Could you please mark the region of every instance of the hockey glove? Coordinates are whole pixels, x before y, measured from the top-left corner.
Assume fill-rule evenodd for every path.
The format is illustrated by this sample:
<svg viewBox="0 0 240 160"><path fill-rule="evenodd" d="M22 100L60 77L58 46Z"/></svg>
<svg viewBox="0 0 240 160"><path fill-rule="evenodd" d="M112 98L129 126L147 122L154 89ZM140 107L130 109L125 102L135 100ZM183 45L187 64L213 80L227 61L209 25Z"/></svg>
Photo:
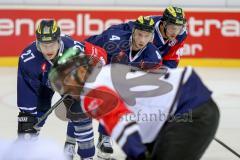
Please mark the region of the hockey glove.
<svg viewBox="0 0 240 160"><path fill-rule="evenodd" d="M38 120L37 121L37 117L29 113L21 112L19 112L18 119L18 135L20 136L26 134L32 135L36 135L39 133L37 133L38 131L37 130L33 128L34 124L36 124Z"/></svg>
<svg viewBox="0 0 240 160"><path fill-rule="evenodd" d="M107 52L105 51L106 50L98 46L96 46L88 42L84 42L85 44L85 53L91 60L93 65L97 65L98 64L102 65L102 66L106 64L107 60Z"/></svg>
<svg viewBox="0 0 240 160"><path fill-rule="evenodd" d="M63 101L66 108L66 118L72 121L80 121L87 118L86 114L84 113L83 112L81 106L81 102L76 100L70 96L68 96L63 100L65 101Z"/></svg>

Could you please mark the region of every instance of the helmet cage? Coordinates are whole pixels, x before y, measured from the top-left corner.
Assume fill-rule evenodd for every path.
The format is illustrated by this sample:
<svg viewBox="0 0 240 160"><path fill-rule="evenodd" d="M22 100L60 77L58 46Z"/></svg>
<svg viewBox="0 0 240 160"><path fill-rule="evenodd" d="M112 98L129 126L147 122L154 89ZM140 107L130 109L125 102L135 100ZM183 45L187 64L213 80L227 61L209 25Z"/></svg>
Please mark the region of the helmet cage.
<svg viewBox="0 0 240 160"><path fill-rule="evenodd" d="M51 85L53 89L61 94L66 94L69 90L71 88L79 88L79 94L84 82L80 80L78 75L77 70L80 66L84 66L87 70L87 72L90 72L92 68L89 64L89 60L86 55L82 53L79 49L72 47L74 48L70 48L65 52L64 52L62 56L58 58L58 59L54 64L52 68L49 73L49 75L48 77L51 83ZM76 86L72 86L74 85L69 84L67 80L69 76L73 77L75 81L79 84ZM67 90L66 91L66 86L69 89Z"/></svg>

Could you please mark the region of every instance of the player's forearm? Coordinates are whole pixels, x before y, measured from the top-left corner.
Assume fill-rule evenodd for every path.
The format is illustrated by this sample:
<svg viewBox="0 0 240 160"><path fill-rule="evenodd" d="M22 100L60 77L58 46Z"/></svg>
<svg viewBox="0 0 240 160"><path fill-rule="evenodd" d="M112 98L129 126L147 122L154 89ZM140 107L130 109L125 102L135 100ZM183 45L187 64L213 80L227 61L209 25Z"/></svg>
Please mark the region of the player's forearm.
<svg viewBox="0 0 240 160"><path fill-rule="evenodd" d="M142 142L139 131L139 127L137 123L134 119L128 119L129 115L131 118L132 112L128 108L121 98L119 97L115 91L107 87L102 86L88 92L86 96L83 100L83 109L89 116L94 118L100 121L106 130L109 135L114 139L127 155L133 160L138 160L145 155L145 151L146 149ZM137 147L132 146L138 146Z"/></svg>

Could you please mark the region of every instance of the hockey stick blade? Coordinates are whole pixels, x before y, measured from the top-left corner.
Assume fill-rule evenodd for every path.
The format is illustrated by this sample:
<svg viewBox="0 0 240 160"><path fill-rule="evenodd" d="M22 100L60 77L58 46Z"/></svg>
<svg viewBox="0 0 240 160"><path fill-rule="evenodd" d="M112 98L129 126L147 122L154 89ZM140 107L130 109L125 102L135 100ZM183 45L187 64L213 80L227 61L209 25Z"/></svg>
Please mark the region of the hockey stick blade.
<svg viewBox="0 0 240 160"><path fill-rule="evenodd" d="M38 117L38 122L32 127L37 130L39 124L47 118L52 112L52 111L58 107L60 103L62 103L64 99L69 95L66 94L64 95L63 96L63 97L56 102L48 111L39 118Z"/></svg>

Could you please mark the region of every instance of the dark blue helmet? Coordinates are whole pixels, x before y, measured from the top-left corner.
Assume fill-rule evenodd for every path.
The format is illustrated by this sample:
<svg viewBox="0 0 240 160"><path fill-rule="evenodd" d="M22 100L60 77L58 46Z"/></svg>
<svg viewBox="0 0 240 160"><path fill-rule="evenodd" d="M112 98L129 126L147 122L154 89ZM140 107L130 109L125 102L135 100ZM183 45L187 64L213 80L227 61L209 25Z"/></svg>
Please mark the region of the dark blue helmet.
<svg viewBox="0 0 240 160"><path fill-rule="evenodd" d="M36 35L37 41L42 42L52 42L58 40L60 37L60 27L56 24L58 23L54 20L42 20L38 26L36 30Z"/></svg>
<svg viewBox="0 0 240 160"><path fill-rule="evenodd" d="M178 7L169 6L164 10L163 14L162 21L166 21L167 23L171 23L177 25L184 25L186 24L186 20L185 15L183 9Z"/></svg>
<svg viewBox="0 0 240 160"><path fill-rule="evenodd" d="M147 16L143 17L145 16L140 16L134 23L134 29L137 29L142 30L148 32L153 32L154 30L154 21L151 17Z"/></svg>

